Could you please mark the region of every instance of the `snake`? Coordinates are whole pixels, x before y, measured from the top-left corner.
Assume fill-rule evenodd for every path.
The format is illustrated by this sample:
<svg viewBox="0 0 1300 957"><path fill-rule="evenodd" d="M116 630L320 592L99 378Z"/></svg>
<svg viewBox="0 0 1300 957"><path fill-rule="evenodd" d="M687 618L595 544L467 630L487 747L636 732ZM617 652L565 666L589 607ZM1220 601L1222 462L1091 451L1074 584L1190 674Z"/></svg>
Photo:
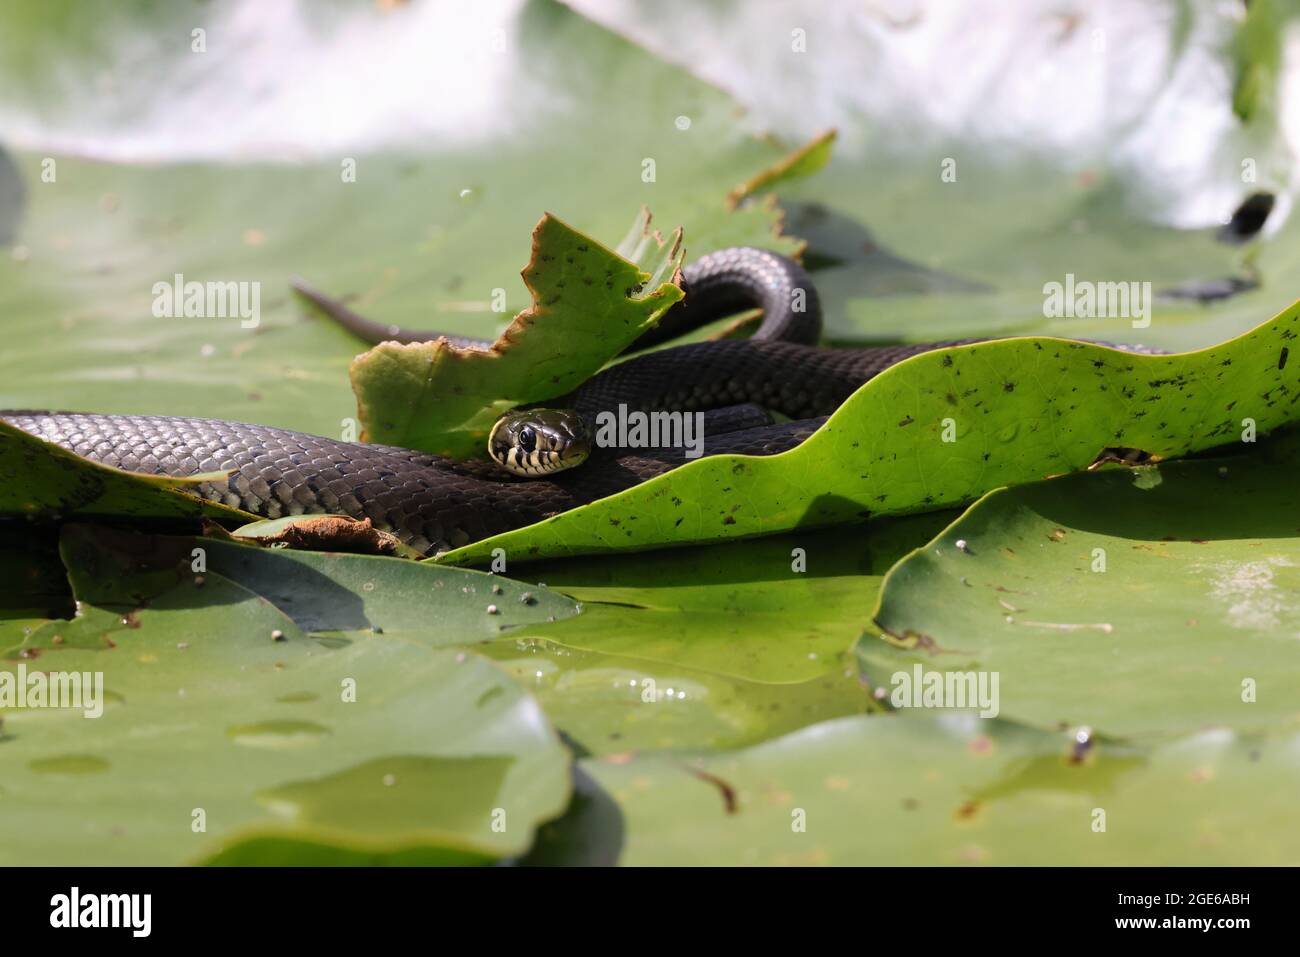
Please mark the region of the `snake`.
<svg viewBox="0 0 1300 957"><path fill-rule="evenodd" d="M542 520L630 488L684 464L682 448L594 447L564 471L511 474L494 461L456 459L395 446L345 441L263 425L204 418L19 410L0 412L0 418L37 437L100 464L132 472L173 477L226 473L193 486L201 497L268 519L311 514L341 514L370 523L424 554L437 554ZM982 341L975 339L844 349L818 347L823 318L815 288L800 264L768 250L736 246L706 255L682 268L684 298L627 349L629 355L550 404L588 424L601 410L627 409L709 414L731 422L707 428L704 454L772 455L793 449L820 428L844 400L875 375L916 354ZM425 341L442 335L371 322L301 283L296 288L336 321L366 341ZM660 347L691 329L754 308L763 310L758 329L748 338L725 338ZM517 444L524 427L533 422L534 450L551 439L547 417L522 409L525 418L493 429L506 429ZM489 348L490 342L444 336L464 348ZM767 413L777 413L786 420L774 423Z"/></svg>

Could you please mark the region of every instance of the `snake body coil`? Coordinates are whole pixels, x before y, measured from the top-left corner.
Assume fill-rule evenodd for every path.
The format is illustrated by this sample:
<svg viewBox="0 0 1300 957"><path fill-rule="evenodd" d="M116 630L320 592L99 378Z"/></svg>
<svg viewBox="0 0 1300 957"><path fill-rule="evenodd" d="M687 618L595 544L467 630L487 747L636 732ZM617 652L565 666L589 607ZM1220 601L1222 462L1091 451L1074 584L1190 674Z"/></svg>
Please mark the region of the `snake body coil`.
<svg viewBox="0 0 1300 957"><path fill-rule="evenodd" d="M597 449L581 467L546 478L519 480L484 462L461 462L401 448L346 442L266 426L197 418L43 412L2 412L0 416L24 430L99 463L131 471L180 477L226 470L228 479L198 486L203 496L269 518L302 514L336 513L366 519L422 551L439 552L528 524L622 490L682 464L682 449ZM686 412L755 403L800 421L710 435L704 454L775 454L805 440L841 402L872 376L910 356L958 342L852 350L815 348L822 320L815 292L800 266L767 251L738 248L707 256L683 270L687 299L673 308L633 348L656 344L688 329L747 308L762 307L764 320L753 339L692 343L629 359L598 374L571 395L554 401L588 414L618 408ZM369 322L311 291L299 290L364 339L414 341L437 337Z"/></svg>

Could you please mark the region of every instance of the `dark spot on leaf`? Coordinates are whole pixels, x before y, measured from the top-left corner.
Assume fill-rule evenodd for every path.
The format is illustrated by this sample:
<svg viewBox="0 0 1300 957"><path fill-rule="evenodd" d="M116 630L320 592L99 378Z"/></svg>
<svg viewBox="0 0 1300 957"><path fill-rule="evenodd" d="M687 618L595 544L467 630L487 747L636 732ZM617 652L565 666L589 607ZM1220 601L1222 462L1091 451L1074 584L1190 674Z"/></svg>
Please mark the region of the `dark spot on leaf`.
<svg viewBox="0 0 1300 957"><path fill-rule="evenodd" d="M1242 243L1256 235L1263 226L1274 208L1275 198L1273 194L1265 191L1259 191L1247 196L1235 210L1229 222L1219 230L1217 237L1220 241L1228 243Z"/></svg>
<svg viewBox="0 0 1300 957"><path fill-rule="evenodd" d="M716 787L722 795L724 810L726 814L731 815L736 813L739 808L735 788L722 779L702 769L689 765L683 765L686 771L701 780Z"/></svg>

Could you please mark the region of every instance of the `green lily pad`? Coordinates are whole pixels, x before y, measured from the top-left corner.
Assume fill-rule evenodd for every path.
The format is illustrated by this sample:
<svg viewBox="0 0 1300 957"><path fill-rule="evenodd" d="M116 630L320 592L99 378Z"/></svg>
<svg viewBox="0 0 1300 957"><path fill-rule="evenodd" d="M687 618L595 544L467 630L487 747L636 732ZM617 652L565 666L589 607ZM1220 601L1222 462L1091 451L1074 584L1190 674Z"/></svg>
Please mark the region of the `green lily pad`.
<svg viewBox="0 0 1300 957"><path fill-rule="evenodd" d="M1197 733L1148 751L1102 742L1078 756L1069 736L961 715L856 716L823 723L749 749L688 759L673 756L613 757L583 760L579 766L593 781L572 814L550 825L537 853L552 863L566 862L565 850L631 865L1134 865L1159 860L1169 865L1288 864L1300 854L1300 840L1292 827L1292 793L1300 783L1300 735L1256 738L1219 730Z"/></svg>
<svg viewBox="0 0 1300 957"><path fill-rule="evenodd" d="M840 529L778 536L752 542L722 544L656 554L544 563L524 567L527 574L582 602L585 613L577 619L524 627L517 636L544 638L570 648L654 662L758 682L796 684L844 671L844 652L853 645L872 608L881 579L893 563L940 528L947 519L940 514L874 523L868 530Z"/></svg>
<svg viewBox="0 0 1300 957"><path fill-rule="evenodd" d="M500 632L472 622L483 601L474 591L499 586L506 623L577 611L572 602L531 587L532 602L505 607L525 586L489 575L444 576L441 569L397 559L266 550L215 540L143 535L69 524L60 549L79 606L74 621L48 621L17 649L19 660L0 661L1 682L21 673L102 672L102 715L89 721L80 712L1 704L0 803L7 808L0 858L53 863L348 862L464 863L518 854L529 846L535 824L560 812L568 799L568 758L537 706L506 674L473 654L423 646L478 641ZM206 830L190 830L194 809L204 810Z"/></svg>
<svg viewBox="0 0 1300 957"><path fill-rule="evenodd" d="M501 671L468 652L428 649L410 641L358 640L340 645L313 640L269 600L212 570L165 591L129 613L83 600L78 619L44 626L57 633L31 643L19 661L0 661L1 680L23 683L32 672L101 674L101 694L79 702L97 718L76 710L24 707L14 698L0 708L4 737L0 753L1 857L8 863L89 864L169 864L227 858L274 861L304 844L314 847L318 862L390 855L430 862L483 860L520 853L529 846L535 825L563 809L569 792L567 755L534 702ZM73 527L65 535L64 554L85 594L120 585L154 592L162 573L148 568L113 582L95 576L121 565L101 548L99 562L85 560L97 544L94 532ZM135 557L159 556L167 546L132 536ZM421 570L415 563L375 559L408 569ZM251 550L223 543L212 550Z"/></svg>
<svg viewBox="0 0 1300 957"><path fill-rule="evenodd" d="M768 193L759 198L745 202L723 216L697 217L689 223L689 235L684 235L689 262L708 252L738 246L755 246L768 249L795 260L802 260L807 244L801 237L787 233L786 213L779 204L775 195ZM705 333L695 332L673 341L673 344L704 336L711 330L711 326L704 326Z"/></svg>
<svg viewBox="0 0 1300 957"><path fill-rule="evenodd" d="M394 558L276 549L257 549L216 541L199 543L208 549L209 567L275 604L306 630L320 634L378 633L434 646L460 645L508 634L528 625L573 618L579 614L580 605L553 590L486 573L457 576L428 575L436 566Z"/></svg>
<svg viewBox="0 0 1300 957"><path fill-rule="evenodd" d="M770 190L778 185L811 175L825 167L830 160L836 132L833 128L815 137L803 146L778 162L735 188L728 196L728 202L734 206L759 193Z"/></svg>
<svg viewBox="0 0 1300 957"><path fill-rule="evenodd" d="M1276 458L1264 455L1172 463L1147 468L1076 475L994 492L889 572L875 619L899 648L868 633L858 648L864 671L876 686L891 694L895 673L973 671L999 674L1000 714L1044 727L1080 723L1113 735L1174 735L1209 726L1243 729L1290 728L1300 717L1295 688L1300 686L1300 600L1300 501L1294 491L1299 454Z"/></svg>
<svg viewBox="0 0 1300 957"><path fill-rule="evenodd" d="M734 538L946 507L967 502L996 487L1084 468L1108 447L1130 447L1167 458L1228 443L1247 430L1261 434L1300 419L1300 363L1289 359L1300 317L1300 304L1236 339L1197 353L1143 356L1091 344L1034 338L1010 339L944 349L912 357L870 380L843 404L822 428L798 447L776 456L707 456L606 499L443 554L439 561L482 564L499 547L516 560L647 548Z"/></svg>
<svg viewBox="0 0 1300 957"><path fill-rule="evenodd" d="M771 683L686 666L670 661L595 652L531 636L483 644L475 650L498 663L534 697L571 746L581 755L623 754L634 751L712 750L739 747L778 736L817 722L879 708L840 653L834 662L822 659L828 669L811 679L790 683Z"/></svg>
<svg viewBox="0 0 1300 957"><path fill-rule="evenodd" d="M207 616L218 606L232 604L252 609L265 605L275 608L303 632L332 641L367 640L380 635L435 647L465 645L500 637L524 626L576 617L581 606L554 591L486 573L442 568L397 558L263 548L207 538L149 535L71 524L64 529L60 548L80 613L71 621L50 621L8 649L10 654L61 645L100 648L122 639L164 610L197 632L210 632Z"/></svg>
<svg viewBox="0 0 1300 957"><path fill-rule="evenodd" d="M366 440L461 458L482 454L487 434L500 413L516 405L546 400L573 390L638 338L683 294L675 283L682 257L680 230L671 240L646 243L646 270L548 214L534 228L532 258L522 274L534 304L519 314L489 350L459 348L444 340L413 344L382 343L354 361L350 370ZM640 223L648 230L648 215Z"/></svg>
<svg viewBox="0 0 1300 957"><path fill-rule="evenodd" d="M509 669L534 695L569 739L591 754L653 749L674 750L735 747L780 735L817 721L878 708L845 655L874 601L885 572L902 556L931 537L951 515L929 514L872 523L865 529L833 529L643 555L564 560L514 567L513 571L582 601L580 618L524 627L481 650Z"/></svg>

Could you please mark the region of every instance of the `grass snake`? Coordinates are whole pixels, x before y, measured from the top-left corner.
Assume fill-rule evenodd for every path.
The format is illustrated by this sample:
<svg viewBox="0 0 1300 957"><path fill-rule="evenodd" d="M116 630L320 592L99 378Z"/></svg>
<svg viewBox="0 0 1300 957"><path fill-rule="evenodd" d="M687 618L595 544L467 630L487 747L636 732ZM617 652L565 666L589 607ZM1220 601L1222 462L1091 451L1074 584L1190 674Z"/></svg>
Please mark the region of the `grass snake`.
<svg viewBox="0 0 1300 957"><path fill-rule="evenodd" d="M633 486L684 463L682 449L596 448L582 466L544 478L518 478L487 461L457 461L403 448L343 441L260 425L201 418L23 411L0 413L14 425L93 461L129 471L176 476L227 470L227 480L197 486L203 496L264 517L328 513L371 519L375 526L426 552L438 552L532 523ZM552 403L588 415L623 404L634 410L693 411L761 406L793 421L708 433L703 454L773 454L788 450L809 436L851 393L879 372L918 353L977 340L842 350L816 347L822 318L815 290L800 265L768 251L732 247L706 256L682 270L686 297L628 351L659 344L710 321L757 306L764 314L755 336L685 344L636 355L593 376L575 392ZM420 341L438 336L372 323L304 287L300 290L364 340ZM487 346L475 340L457 340L461 346Z"/></svg>

